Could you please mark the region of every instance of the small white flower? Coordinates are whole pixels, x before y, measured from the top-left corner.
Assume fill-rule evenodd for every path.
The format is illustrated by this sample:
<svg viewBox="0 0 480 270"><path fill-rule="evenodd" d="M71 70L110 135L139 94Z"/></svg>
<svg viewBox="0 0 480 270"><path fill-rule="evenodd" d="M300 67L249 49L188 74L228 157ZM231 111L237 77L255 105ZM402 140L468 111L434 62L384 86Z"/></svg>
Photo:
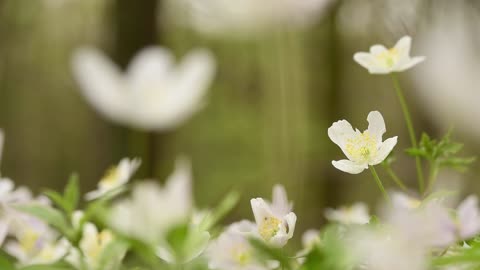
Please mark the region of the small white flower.
<svg viewBox="0 0 480 270"><path fill-rule="evenodd" d="M79 246L88 269L97 269L99 261L100 256L107 246L109 244L113 241L114 237L112 233L108 230L104 230L99 232L97 228L94 224L90 223L86 223L83 227L83 231L82 238L79 243ZM121 259L120 257L115 259Z"/></svg>
<svg viewBox="0 0 480 270"><path fill-rule="evenodd" d="M273 194L272 203L266 202L264 199L260 198L251 199L251 206L253 211L259 234L265 242L277 247L281 247L285 245L289 239L293 238L293 235L297 218L295 213L291 212L292 208L292 204L288 201L285 189L280 185L276 185L273 190Z"/></svg>
<svg viewBox="0 0 480 270"><path fill-rule="evenodd" d="M391 194L392 204L394 208L412 209L415 209L419 207L422 203L422 201L416 198L410 196L404 193L398 192L394 192Z"/></svg>
<svg viewBox="0 0 480 270"><path fill-rule="evenodd" d="M75 77L80 85L83 94L89 103L100 113L107 118L117 123L128 126L145 130L162 130L174 128L185 121L202 107L205 94L213 78L215 67L214 57L205 50L195 50L188 54L178 66L174 66L173 56L167 49L159 47L150 47L141 51L132 61L124 75L116 65L99 51L92 48L82 48L77 51L73 60L73 69Z"/></svg>
<svg viewBox="0 0 480 270"><path fill-rule="evenodd" d="M57 240L56 235L48 225L37 219L25 215L21 221L17 220L16 227L12 228L15 239L6 243L5 247L5 251L17 259L20 265L43 264L50 264L60 260L63 256L67 254L69 247L68 243L64 240Z"/></svg>
<svg viewBox="0 0 480 270"><path fill-rule="evenodd" d="M356 203L351 206L343 206L338 209L333 209L329 208L325 210L325 217L330 221L338 222L338 223L347 225L354 224L366 224L369 222L370 218L368 207L365 203Z"/></svg>
<svg viewBox="0 0 480 270"><path fill-rule="evenodd" d="M263 270L275 268L278 264L271 263L268 265L264 265L256 258L254 249L250 244L248 237L252 231L256 228L255 224L248 221L242 221L230 225L217 239L212 242L207 250L206 255L208 259L208 264L210 269L248 270Z"/></svg>
<svg viewBox="0 0 480 270"><path fill-rule="evenodd" d="M368 168L369 165L377 165L383 161L393 149L397 142L397 135L382 142L382 137L386 130L384 119L379 111L371 111L366 119L369 123L368 129L362 133L357 129L354 131L350 123L345 120L341 120L334 123L328 130L328 135L331 140L340 147L348 159L336 161L331 161L334 167L342 171L353 174L357 174Z"/></svg>
<svg viewBox="0 0 480 270"><path fill-rule="evenodd" d="M456 241L469 239L479 234L480 232L480 210L478 204L478 197L474 195L470 195L459 205L457 209L456 214L452 219L450 228L454 230L451 232L453 236L456 236Z"/></svg>
<svg viewBox="0 0 480 270"><path fill-rule="evenodd" d="M359 64L365 68L372 74L386 74L394 72L400 72L408 69L425 60L425 57L410 57L411 37L407 36L404 36L397 42L393 48L389 49L382 45L373 45L370 49L370 53L363 52L359 52L354 55L354 60Z"/></svg>
<svg viewBox="0 0 480 270"><path fill-rule="evenodd" d="M139 167L141 162L138 158L132 159L125 158L120 161L118 165L108 170L108 171L98 184L97 190L92 191L85 194L86 200L93 200L99 198L108 193L124 185L129 181L131 177L136 171Z"/></svg>

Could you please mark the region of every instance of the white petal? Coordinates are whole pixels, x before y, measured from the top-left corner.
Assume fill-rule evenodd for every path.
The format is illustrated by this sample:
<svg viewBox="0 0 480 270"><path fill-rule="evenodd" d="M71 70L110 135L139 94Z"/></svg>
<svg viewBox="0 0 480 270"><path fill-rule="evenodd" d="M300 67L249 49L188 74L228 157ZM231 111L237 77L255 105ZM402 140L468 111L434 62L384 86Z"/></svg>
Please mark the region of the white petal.
<svg viewBox="0 0 480 270"><path fill-rule="evenodd" d="M478 198L474 195L470 195L459 205L457 213L460 227L460 234L462 238L467 239L474 236L480 232L480 217L478 203Z"/></svg>
<svg viewBox="0 0 480 270"><path fill-rule="evenodd" d="M251 235L256 234L257 228L256 224L248 220L244 220L237 222L233 223L227 227L226 231L236 234L243 235Z"/></svg>
<svg viewBox="0 0 480 270"><path fill-rule="evenodd" d="M287 223L288 227L287 234L289 239L292 238L294 233L297 219L297 216L292 212L291 212L284 217L284 218Z"/></svg>
<svg viewBox="0 0 480 270"><path fill-rule="evenodd" d="M346 156L349 157L349 154L346 152L345 147L348 139L350 139L356 136L359 131L354 131L351 125L348 121L344 120L340 120L332 124L332 125L328 130L328 135L331 140L340 147Z"/></svg>
<svg viewBox="0 0 480 270"><path fill-rule="evenodd" d="M377 154L369 163L369 165L376 165L380 163L387 158L387 157L397 143L397 136L395 136L384 141L379 148Z"/></svg>
<svg viewBox="0 0 480 270"><path fill-rule="evenodd" d="M84 196L85 200L90 201L97 199L101 197L107 193L107 191L102 189L97 189L86 193Z"/></svg>
<svg viewBox="0 0 480 270"><path fill-rule="evenodd" d="M265 217L269 217L274 216L270 208L266 202L261 198L254 198L256 199L251 199L251 206L254 216L255 220L257 224L258 225L262 223Z"/></svg>
<svg viewBox="0 0 480 270"><path fill-rule="evenodd" d="M397 49L400 55L400 57L407 57L410 55L411 43L411 37L409 36L404 36L395 44L394 48Z"/></svg>
<svg viewBox="0 0 480 270"><path fill-rule="evenodd" d="M374 55L374 56L384 52L388 50L384 45L381 45L377 44L370 47L370 53Z"/></svg>
<svg viewBox="0 0 480 270"><path fill-rule="evenodd" d="M98 111L105 116L116 122L124 123L128 108L127 103L122 75L118 67L99 51L92 48L83 48L76 51L74 55L72 64L74 77L79 84L82 93L90 104Z"/></svg>
<svg viewBox="0 0 480 270"><path fill-rule="evenodd" d="M414 57L410 59L404 63L400 64L399 66L395 68L395 71L401 72L411 68L416 65L422 62L426 59L424 56L417 56L419 57Z"/></svg>
<svg viewBox="0 0 480 270"><path fill-rule="evenodd" d="M374 67L376 66L375 59L375 58L372 54L363 52L358 52L360 53L355 53L353 57L354 60L363 67L369 70Z"/></svg>
<svg viewBox="0 0 480 270"><path fill-rule="evenodd" d="M288 200L287 195L285 188L281 185L275 185L273 189L272 204L272 209L275 213L277 215L282 216L290 212L292 207Z"/></svg>
<svg viewBox="0 0 480 270"><path fill-rule="evenodd" d="M369 124L368 129L368 133L369 131L370 135L374 136L377 142L377 143L381 143L383 134L386 132L386 129L384 120L380 112L376 111L373 111L368 114L367 120Z"/></svg>
<svg viewBox="0 0 480 270"><path fill-rule="evenodd" d="M343 159L345 160L333 161L332 160L332 165L336 168L344 172L346 172L352 174L358 174L362 172L364 170L368 168L368 165L364 165L355 163L349 160Z"/></svg>
<svg viewBox="0 0 480 270"><path fill-rule="evenodd" d="M167 49L160 47L147 47L138 53L129 65L126 74L132 91L148 91L160 84L167 79L170 74L174 60L172 55ZM169 89L154 89L158 91L166 91Z"/></svg>
<svg viewBox="0 0 480 270"><path fill-rule="evenodd" d="M175 166L175 170L168 178L164 189L167 196L171 197L171 201L175 201L177 205L172 205L177 211L179 213L184 213L180 216L184 216L191 211L193 207L192 194L192 177L191 166L190 162L187 158L183 157L179 157L176 161Z"/></svg>

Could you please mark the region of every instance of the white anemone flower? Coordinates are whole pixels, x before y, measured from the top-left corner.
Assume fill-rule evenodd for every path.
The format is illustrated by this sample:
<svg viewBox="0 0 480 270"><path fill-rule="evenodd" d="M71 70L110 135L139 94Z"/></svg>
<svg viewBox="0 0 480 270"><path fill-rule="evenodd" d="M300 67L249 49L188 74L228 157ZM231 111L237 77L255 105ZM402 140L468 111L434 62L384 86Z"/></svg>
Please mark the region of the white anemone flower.
<svg viewBox="0 0 480 270"><path fill-rule="evenodd" d="M340 208L336 209L329 208L325 210L325 217L330 221L337 222L341 224L347 225L354 224L361 224L361 225L369 223L370 218L368 206L364 203L359 202L354 204L350 206L341 206Z"/></svg>
<svg viewBox="0 0 480 270"><path fill-rule="evenodd" d="M463 240L467 240L479 234L480 232L480 210L478 204L478 197L474 195L469 195L458 207L455 216L450 218L450 223L445 224L446 232L450 232L453 238L452 242Z"/></svg>
<svg viewBox="0 0 480 270"><path fill-rule="evenodd" d="M268 202L261 198L251 199L251 205L257 226L258 233L265 242L273 246L282 247L286 244L288 240L292 238L295 228L297 217L292 211L292 205L288 200L286 192L283 186L277 184L273 189L273 194L272 203Z"/></svg>
<svg viewBox="0 0 480 270"><path fill-rule="evenodd" d="M15 239L7 242L5 246L5 251L17 259L20 265L45 264L50 264L59 260L67 254L70 246L65 239L57 240L57 235L47 224L35 218L25 215L21 221L17 220L17 225L12 229Z"/></svg>
<svg viewBox="0 0 480 270"><path fill-rule="evenodd" d="M195 50L186 55L180 65L174 66L174 57L166 48L158 47L151 47L141 50L130 64L124 74L119 68L101 52L93 48L82 48L77 51L73 59L73 67L74 75L79 84L82 93L90 104L103 116L119 124L144 130L161 130L172 129L185 121L202 107L204 97L214 76L215 62L210 52L202 49Z"/></svg>
<svg viewBox="0 0 480 270"><path fill-rule="evenodd" d="M262 1L250 0L226 1L222 0L204 0L200 1L192 0L171 0L169 3L173 19L186 21L186 23L199 32L212 35L227 34L249 34L262 32L288 25L286 26L297 28L301 28L309 25L321 16L333 0L264 0ZM183 13L185 17L178 15Z"/></svg>
<svg viewBox="0 0 480 270"><path fill-rule="evenodd" d="M117 189L126 184L139 167L141 163L140 159L136 158L132 159L125 158L120 161L118 165L111 168L107 172L98 184L98 188L96 190L86 193L84 197L88 200L92 200L97 199L112 191Z"/></svg>
<svg viewBox="0 0 480 270"><path fill-rule="evenodd" d="M83 227L83 231L82 238L79 243L80 250L82 251L84 261L88 269L98 269L99 263L99 259L102 253L109 244L113 241L114 237L111 231L107 230L102 230L100 233L97 228L94 224L90 223L86 223ZM117 259L121 260L123 256L120 258L110 258L113 259Z"/></svg>
<svg viewBox="0 0 480 270"><path fill-rule="evenodd" d="M388 74L394 72L401 72L411 68L416 65L425 60L425 57L421 56L413 57L410 56L411 41L411 37L407 36L404 36L397 42L393 48L388 49L382 45L374 45L370 47L370 52L359 52L354 54L354 60L359 64L365 68L372 74Z"/></svg>
<svg viewBox="0 0 480 270"><path fill-rule="evenodd" d="M206 256L208 260L209 269L249 270L263 270L276 268L274 267L279 265L271 262L265 265L255 257L255 251L251 245L248 238L255 228L255 224L248 221L242 221L232 224L216 239L210 244L206 252Z"/></svg>
<svg viewBox="0 0 480 270"><path fill-rule="evenodd" d="M331 161L334 167L342 171L353 174L357 174L368 168L369 165L373 166L382 162L389 154L397 142L397 135L382 142L382 137L386 130L384 119L378 110L369 113L367 120L369 123L368 129L362 133L358 129L354 130L349 122L345 120L341 120L334 123L328 130L328 135L331 140L340 147L348 159L336 161Z"/></svg>

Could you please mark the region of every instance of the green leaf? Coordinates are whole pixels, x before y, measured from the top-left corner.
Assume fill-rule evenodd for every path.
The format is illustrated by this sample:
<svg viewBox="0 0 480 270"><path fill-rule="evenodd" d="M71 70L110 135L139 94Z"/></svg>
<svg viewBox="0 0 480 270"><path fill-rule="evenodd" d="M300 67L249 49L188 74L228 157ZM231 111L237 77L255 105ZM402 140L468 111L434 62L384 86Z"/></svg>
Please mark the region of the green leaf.
<svg viewBox="0 0 480 270"><path fill-rule="evenodd" d="M124 240L119 238L115 238L103 249L98 260L98 265L97 270L112 270L119 269L122 260L128 248L128 243Z"/></svg>
<svg viewBox="0 0 480 270"><path fill-rule="evenodd" d="M72 234L71 230L65 217L61 212L49 206L42 205L38 204L29 204L27 205L17 205L15 208L21 211L34 216L44 221L50 225L56 228L61 232L68 237Z"/></svg>
<svg viewBox="0 0 480 270"><path fill-rule="evenodd" d="M291 269L290 263L288 259L284 254L282 249L269 246L265 242L260 239L256 238L250 238L249 241L252 246L257 252L256 254L264 259L264 261L272 260L277 261L279 262L283 269Z"/></svg>
<svg viewBox="0 0 480 270"><path fill-rule="evenodd" d="M80 193L79 188L79 178L77 174L72 174L70 177L67 185L64 192L64 199L68 206L67 213L71 214L77 207L78 205Z"/></svg>
<svg viewBox="0 0 480 270"><path fill-rule="evenodd" d="M219 205L212 213L207 214L201 222L199 226L202 230L209 230L216 224L235 207L238 202L240 195L237 191L233 191L229 193L228 193Z"/></svg>
<svg viewBox="0 0 480 270"><path fill-rule="evenodd" d="M5 270L15 270L15 268L13 264L3 253L4 252L0 253L0 269Z"/></svg>
<svg viewBox="0 0 480 270"><path fill-rule="evenodd" d="M64 211L68 212L68 210L70 207L68 203L66 202L61 194L55 191L51 190L47 190L43 192L56 206Z"/></svg>

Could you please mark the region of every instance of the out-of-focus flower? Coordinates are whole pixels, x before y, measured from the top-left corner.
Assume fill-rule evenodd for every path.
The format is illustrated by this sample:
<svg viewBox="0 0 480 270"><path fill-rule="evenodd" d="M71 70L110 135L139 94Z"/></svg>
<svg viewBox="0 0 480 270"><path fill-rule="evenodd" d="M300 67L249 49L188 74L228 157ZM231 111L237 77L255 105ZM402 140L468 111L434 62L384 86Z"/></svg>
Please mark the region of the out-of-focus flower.
<svg viewBox="0 0 480 270"><path fill-rule="evenodd" d="M83 231L82 238L79 243L79 246L82 253L84 261L88 269L98 269L100 256L105 249L111 242L114 238L113 234L108 230L104 230L99 232L97 228L94 224L90 223L86 223L83 227ZM113 259L122 259L120 258L110 258ZM78 263L74 265L83 265Z"/></svg>
<svg viewBox="0 0 480 270"><path fill-rule="evenodd" d="M366 224L369 222L370 218L368 207L366 204L359 202L361 203L356 203L351 206L343 206L337 209L333 209L329 208L325 210L325 217L330 221L338 222L338 223L347 225L354 224Z"/></svg>
<svg viewBox="0 0 480 270"><path fill-rule="evenodd" d="M209 233L204 231L199 231L195 224L190 224L189 233L188 237L194 237L195 246L190 246L188 254L183 254L182 262L177 261L178 259L166 242L166 236L168 232L176 226L189 223L189 219L193 209L193 203L191 187L191 164L186 160L182 158L177 160L174 172L170 175L164 187L161 187L154 182L146 182L137 184L133 189L131 197L117 203L113 207L109 219L109 223L113 229L121 233L149 244L157 249L157 255L161 258L170 263L182 263L192 259L199 255L205 248L208 243Z"/></svg>
<svg viewBox="0 0 480 270"><path fill-rule="evenodd" d="M284 246L291 237L292 239L295 228L297 217L292 211L292 205L288 200L286 192L283 186L277 184L273 189L273 194L272 203L270 203L261 198L256 198L251 200L251 205L257 226L258 232L262 239L273 246L280 247Z"/></svg>
<svg viewBox="0 0 480 270"><path fill-rule="evenodd" d="M393 48L388 49L381 45L374 45L370 47L370 53L362 52L355 53L354 60L359 64L365 68L372 74L386 74L394 72L402 72L412 67L425 60L424 56L416 57L410 57L411 39L409 36L404 36L397 42Z"/></svg>
<svg viewBox="0 0 480 270"><path fill-rule="evenodd" d="M49 264L57 261L67 254L69 247L68 243L64 240L58 240L56 235L48 225L35 218L25 215L21 221L17 220L17 226L12 228L15 239L7 242L4 250L17 259L20 265L43 264Z"/></svg>
<svg viewBox="0 0 480 270"><path fill-rule="evenodd" d="M211 243L206 253L208 260L209 268L214 269L248 270L257 270L272 269L275 268L261 263L255 255L255 251L250 244L248 237L248 233L245 232L255 228L255 225L247 221L242 221L239 223L235 223L231 225L215 240ZM275 264L270 265L274 266Z"/></svg>
<svg viewBox="0 0 480 270"><path fill-rule="evenodd" d="M397 142L397 135L382 142L382 137L386 130L384 119L378 111L369 112L367 119L369 123L368 129L361 133L358 129L354 131L350 123L345 120L341 120L334 123L328 130L328 135L331 140L340 147L348 159L336 161L331 161L334 167L342 171L353 174L357 174L368 168L369 165L377 165L383 161L393 149Z"/></svg>
<svg viewBox="0 0 480 270"><path fill-rule="evenodd" d="M98 188L95 190L87 193L84 197L88 200L91 200L99 198L108 193L124 185L129 181L131 177L136 171L140 165L141 162L139 158L131 159L125 158L120 161L118 165L108 170L108 171L98 184Z"/></svg>
<svg viewBox="0 0 480 270"><path fill-rule="evenodd" d="M391 194L392 202L393 207L399 208L410 209L415 209L419 207L422 203L423 202L418 199L410 196L404 193L399 192L395 192Z"/></svg>
<svg viewBox="0 0 480 270"><path fill-rule="evenodd" d="M113 228L125 234L149 243L153 242L157 244L169 228L187 220L193 208L191 185L191 170L189 162L183 159L178 159L174 171L168 178L164 187L161 187L154 182L146 182L137 184L133 189L131 198L128 198L115 204L110 217L110 223Z"/></svg>
<svg viewBox="0 0 480 270"><path fill-rule="evenodd" d="M213 0L194 1L190 0L173 0L169 2L174 20L182 20L199 32L209 34L248 34L262 32L262 31L287 25L289 26L300 27L308 25L316 20L326 9L332 0L265 0L260 2L253 0L241 0L235 1ZM184 14L184 17L177 15Z"/></svg>
<svg viewBox="0 0 480 270"><path fill-rule="evenodd" d="M477 103L480 98L480 91L478 91L480 67L478 60L478 45L480 41L480 30L477 26L480 17L476 9L472 8L470 3L463 1L445 1L435 7L432 11L433 16L425 24L416 41L419 51L425 54L430 59L419 67L415 72L411 74L415 87L422 91L412 91L412 94L419 98L419 102L425 114L441 129L455 128L455 132L459 132L469 136L475 141L480 135L480 125L472 125L472 116L480 115L480 108ZM454 41L455 51L452 51L452 41Z"/></svg>
<svg viewBox="0 0 480 270"><path fill-rule="evenodd" d="M172 54L166 49L159 47L151 47L143 50L135 57L124 75L114 63L99 51L93 48L81 48L75 54L73 60L73 68L74 74L86 99L97 111L107 118L117 123L128 126L145 130L162 130L174 128L185 121L202 107L204 97L214 76L215 64L213 56L206 50L195 50L189 53L178 66L174 66Z"/></svg>
<svg viewBox="0 0 480 270"><path fill-rule="evenodd" d="M418 241L410 241L402 234L393 230L384 231L376 228L374 229L366 227L352 233L348 237L349 241L348 246L351 252L351 256L357 260L359 266L364 266L360 269L379 270L403 270L407 269L412 270L426 270L428 265L426 257L427 251L426 247Z"/></svg>
<svg viewBox="0 0 480 270"><path fill-rule="evenodd" d="M480 233L480 210L478 204L478 197L474 195L470 195L458 206L455 217L451 221L451 226L448 226L454 231L450 231L457 241L462 240L466 240L473 237L479 233Z"/></svg>

